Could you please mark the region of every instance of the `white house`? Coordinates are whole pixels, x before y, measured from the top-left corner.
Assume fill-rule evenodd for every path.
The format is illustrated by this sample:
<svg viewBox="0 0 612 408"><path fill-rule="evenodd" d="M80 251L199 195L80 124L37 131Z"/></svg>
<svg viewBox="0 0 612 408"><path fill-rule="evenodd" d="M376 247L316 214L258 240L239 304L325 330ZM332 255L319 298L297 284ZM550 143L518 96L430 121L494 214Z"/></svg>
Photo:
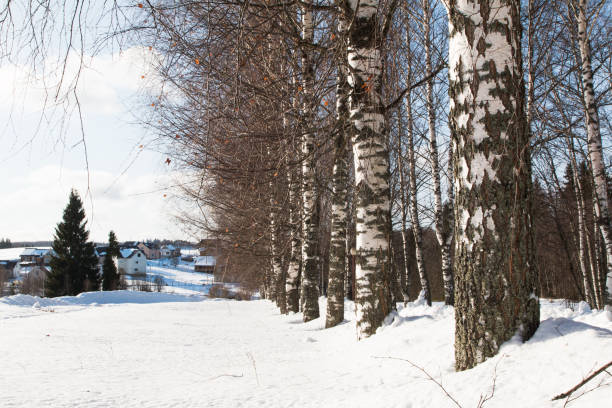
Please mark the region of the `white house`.
<svg viewBox="0 0 612 408"><path fill-rule="evenodd" d="M139 275L146 275L146 258L144 254L141 250L134 248L129 248L120 250L120 255L117 260L117 268L120 274Z"/></svg>

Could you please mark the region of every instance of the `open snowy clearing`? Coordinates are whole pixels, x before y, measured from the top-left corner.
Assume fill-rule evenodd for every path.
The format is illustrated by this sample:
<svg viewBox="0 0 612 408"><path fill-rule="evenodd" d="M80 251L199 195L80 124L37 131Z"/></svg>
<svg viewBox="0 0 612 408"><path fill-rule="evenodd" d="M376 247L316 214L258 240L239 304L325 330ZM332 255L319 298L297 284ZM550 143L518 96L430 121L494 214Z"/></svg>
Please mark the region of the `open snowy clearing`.
<svg viewBox="0 0 612 408"><path fill-rule="evenodd" d="M441 388L405 359L425 369L463 407L476 407L481 397L494 393L484 407L562 407L565 401L550 402L552 397L570 389L592 371L612 359L612 324L604 313L563 308L562 304L543 301L541 326L534 338L524 345L515 340L505 344L498 356L469 371L455 374L453 366L453 309L437 304L431 307L410 303L372 338L357 343L351 302L347 302L346 323L332 329L323 329L324 319L303 324L300 315L280 316L273 304L267 301L242 302L165 294L120 291L88 293L75 297L44 299L21 295L0 299L1 407L258 407L458 407ZM604 382L602 386L569 403L569 407L605 407L612 401L612 378L605 372L577 392L576 396Z"/></svg>

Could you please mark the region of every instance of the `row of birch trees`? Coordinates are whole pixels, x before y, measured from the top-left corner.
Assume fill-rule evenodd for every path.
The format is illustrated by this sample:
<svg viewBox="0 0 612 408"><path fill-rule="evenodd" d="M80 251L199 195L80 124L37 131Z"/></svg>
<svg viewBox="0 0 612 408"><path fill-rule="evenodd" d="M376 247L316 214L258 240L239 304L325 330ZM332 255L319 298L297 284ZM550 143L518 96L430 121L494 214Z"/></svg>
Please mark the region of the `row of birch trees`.
<svg viewBox="0 0 612 408"><path fill-rule="evenodd" d="M302 311L305 322L325 314L327 328L343 322L345 296L355 300L358 338L372 336L397 302L418 298L431 305L433 281L437 296L456 309L456 369L467 369L497 353L501 344L517 333L526 341L538 328L540 294L584 299L597 309L611 303L612 267L608 182L604 145L609 139L610 62L610 8L604 1L429 0L289 1L266 0L258 2L224 1L145 3L136 38L159 54L157 69L165 87L151 100L148 123L168 146L176 167L182 171L181 195L191 206L181 217L196 230L223 242L228 273L260 289L261 294L276 303L282 313ZM327 295L326 311L319 310L320 295Z"/></svg>
<svg viewBox="0 0 612 408"><path fill-rule="evenodd" d="M179 216L193 231L222 242L225 272L275 302L282 313L301 312L305 322L324 314L327 328L343 322L345 297L355 300L358 339L373 335L398 302L442 300L455 307L456 369L465 370L496 354L502 343L518 333L525 341L538 329L540 295L583 299L596 309L612 305L612 253L606 149L610 133L610 5L604 0L215 0L182 2L159 0L140 3L114 2L105 17L116 31L106 36L130 40L153 51L161 91L148 99L145 122L153 129L174 168L182 174L179 196L186 210ZM65 32L70 34L65 56L83 39L81 15L93 5L79 1L75 7L63 6ZM5 53L13 47L15 4L0 7L0 32L6 34L0 48ZM50 2L27 2L21 11L32 22L49 20ZM32 23L22 30L38 50L46 44ZM326 311L319 310L319 296L327 296Z"/></svg>

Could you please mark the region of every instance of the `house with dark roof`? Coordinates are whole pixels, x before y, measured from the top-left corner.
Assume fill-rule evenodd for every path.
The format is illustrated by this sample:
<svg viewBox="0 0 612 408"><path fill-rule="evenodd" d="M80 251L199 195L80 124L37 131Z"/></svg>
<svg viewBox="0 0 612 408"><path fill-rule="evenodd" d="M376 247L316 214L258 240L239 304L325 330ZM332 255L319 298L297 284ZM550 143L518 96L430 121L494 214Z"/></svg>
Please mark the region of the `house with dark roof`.
<svg viewBox="0 0 612 408"><path fill-rule="evenodd" d="M160 249L153 244L140 242L139 244L138 242L137 248L141 250L145 255L147 259L158 259L161 257L161 253Z"/></svg>

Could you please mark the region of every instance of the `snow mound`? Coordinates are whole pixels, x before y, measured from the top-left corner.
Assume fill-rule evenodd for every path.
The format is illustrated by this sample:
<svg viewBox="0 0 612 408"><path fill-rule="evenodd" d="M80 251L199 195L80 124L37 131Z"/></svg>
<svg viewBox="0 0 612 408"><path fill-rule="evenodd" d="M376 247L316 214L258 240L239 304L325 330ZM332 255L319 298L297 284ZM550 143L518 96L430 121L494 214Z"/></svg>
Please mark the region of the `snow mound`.
<svg viewBox="0 0 612 408"><path fill-rule="evenodd" d="M203 298L199 296L191 296L166 293L126 291L120 291L85 292L75 296L66 296L54 298L42 298L35 296L20 294L12 296L6 297L0 299L0 304L38 308L55 306L92 305L90 306L109 304L145 304L175 302L188 302L201 301Z"/></svg>

